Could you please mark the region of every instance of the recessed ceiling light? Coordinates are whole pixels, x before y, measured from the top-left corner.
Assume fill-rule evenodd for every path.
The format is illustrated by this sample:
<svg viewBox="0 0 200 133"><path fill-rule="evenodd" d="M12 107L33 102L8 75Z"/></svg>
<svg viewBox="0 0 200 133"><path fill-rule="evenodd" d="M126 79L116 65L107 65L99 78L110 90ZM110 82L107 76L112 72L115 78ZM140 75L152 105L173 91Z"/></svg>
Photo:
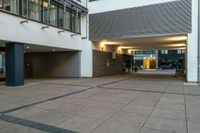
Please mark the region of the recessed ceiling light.
<svg viewBox="0 0 200 133"><path fill-rule="evenodd" d="M25 47L28 49L31 47L29 46Z"/></svg>

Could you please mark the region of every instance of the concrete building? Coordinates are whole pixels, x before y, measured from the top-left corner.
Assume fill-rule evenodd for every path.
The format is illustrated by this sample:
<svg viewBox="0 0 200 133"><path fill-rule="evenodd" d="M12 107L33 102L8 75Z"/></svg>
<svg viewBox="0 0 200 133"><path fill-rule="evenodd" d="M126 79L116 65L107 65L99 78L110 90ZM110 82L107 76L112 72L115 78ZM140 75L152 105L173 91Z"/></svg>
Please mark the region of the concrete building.
<svg viewBox="0 0 200 133"><path fill-rule="evenodd" d="M6 85L12 86L23 85L25 77L47 77L51 76L58 77L92 77L123 73L123 63L131 60L134 51L139 50L174 49L186 49L186 58L187 82L199 82L199 78L198 39L198 0L155 0L151 1L147 0L125 0L121 1L111 0L11 0L0 0L0 49L1 53L0 60L0 72L6 75Z"/></svg>
<svg viewBox="0 0 200 133"><path fill-rule="evenodd" d="M133 51L142 50L163 50L184 49L186 52L186 59L185 57L186 66L187 82L199 82L199 67L198 54L200 53L198 50L198 10L198 0L155 0L151 1L143 0L126 0L122 1L108 0L92 0L89 4L89 26L89 33L90 39L93 43L93 53L94 55L96 50L101 51L107 51L112 52L114 46L122 50L116 50L120 54L128 54ZM99 63L97 59L93 60L93 64ZM97 69L97 68L93 66L93 69Z"/></svg>

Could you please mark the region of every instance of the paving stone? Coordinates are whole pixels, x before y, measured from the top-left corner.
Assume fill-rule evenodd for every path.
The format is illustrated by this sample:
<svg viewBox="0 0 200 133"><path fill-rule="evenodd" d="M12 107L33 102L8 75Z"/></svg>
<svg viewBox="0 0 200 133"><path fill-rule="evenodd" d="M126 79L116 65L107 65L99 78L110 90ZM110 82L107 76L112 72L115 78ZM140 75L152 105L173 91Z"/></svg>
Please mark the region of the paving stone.
<svg viewBox="0 0 200 133"><path fill-rule="evenodd" d="M14 124L13 125L2 129L0 129L0 133L48 133L46 132L35 129L31 128L18 125Z"/></svg>
<svg viewBox="0 0 200 133"><path fill-rule="evenodd" d="M101 120L105 120L112 116L115 112L116 111L106 109L91 107L93 108L90 108L86 111L80 113L79 116L80 116L86 117L93 118Z"/></svg>
<svg viewBox="0 0 200 133"><path fill-rule="evenodd" d="M147 115L150 115L153 109L151 108L147 108L143 107L139 106L141 107L135 106L135 107L127 105L128 106L124 107L121 111L123 112L132 113L138 113L143 114L143 113Z"/></svg>
<svg viewBox="0 0 200 133"><path fill-rule="evenodd" d="M197 111L191 110L187 110L187 117L188 121L199 122L200 122L200 115L199 110Z"/></svg>
<svg viewBox="0 0 200 133"><path fill-rule="evenodd" d="M125 124L131 124L135 126L142 126L147 118L148 116L148 115L136 113L130 113L120 112L118 113L112 117L112 118L107 121L112 122L117 122Z"/></svg>
<svg viewBox="0 0 200 133"><path fill-rule="evenodd" d="M125 123L113 122L106 122L104 123L99 127L95 129L92 133L138 133L140 128L142 127L138 127L131 125L133 124L128 123L124 124Z"/></svg>
<svg viewBox="0 0 200 133"><path fill-rule="evenodd" d="M160 130L147 128L143 128L140 133L171 133L173 132L169 132Z"/></svg>
<svg viewBox="0 0 200 133"><path fill-rule="evenodd" d="M101 120L89 118L87 117L78 116L74 117L71 119L65 121L55 126L57 127L66 129L82 133L89 133L101 124L102 122Z"/></svg>
<svg viewBox="0 0 200 133"><path fill-rule="evenodd" d="M146 100L136 100L138 99L135 100L131 103L127 105L131 107L144 108L149 109L153 109L154 107L157 103L158 102L154 102Z"/></svg>
<svg viewBox="0 0 200 133"><path fill-rule="evenodd" d="M7 127L13 124L11 123L0 120L0 130L3 128Z"/></svg>
<svg viewBox="0 0 200 133"><path fill-rule="evenodd" d="M70 119L75 116L73 114L65 113L58 112L54 111L44 111L40 113L32 116L33 117L31 117L27 119L35 122L37 122L42 123L47 125L51 125L53 126L62 122L68 119Z"/></svg>
<svg viewBox="0 0 200 133"><path fill-rule="evenodd" d="M55 109L51 111L63 113L66 114L78 115L83 112L87 111L90 107L83 105L69 104L65 105L63 107L56 109Z"/></svg>
<svg viewBox="0 0 200 133"><path fill-rule="evenodd" d="M103 108L107 109L118 110L124 106L125 104L113 102L102 101L98 101L86 99L79 101L73 104L82 105L93 107Z"/></svg>
<svg viewBox="0 0 200 133"><path fill-rule="evenodd" d="M159 101L164 102L170 102L180 104L184 104L184 96L183 95L173 94L166 94L162 96Z"/></svg>
<svg viewBox="0 0 200 133"><path fill-rule="evenodd" d="M145 126L145 128L157 129L159 130L166 131L172 133L187 133L186 128L186 122L181 120L170 119L161 117L150 117L147 122Z"/></svg>
<svg viewBox="0 0 200 133"><path fill-rule="evenodd" d="M34 106L32 107L39 108L49 110L51 110L63 107L65 104L63 103L61 103L53 101L48 101Z"/></svg>
<svg viewBox="0 0 200 133"><path fill-rule="evenodd" d="M174 110L180 110L184 111L185 110L185 106L186 105L177 103L169 102L159 102L156 107L157 108L169 109Z"/></svg>
<svg viewBox="0 0 200 133"><path fill-rule="evenodd" d="M28 118L41 112L45 110L42 109L33 107L32 105L31 107L29 107L22 109L18 110L8 113L8 115L14 116L20 118Z"/></svg>
<svg viewBox="0 0 200 133"><path fill-rule="evenodd" d="M155 109L152 114L151 116L157 116L165 118L169 118L178 120L182 120L185 121L185 111L177 110L162 109Z"/></svg>
<svg viewBox="0 0 200 133"><path fill-rule="evenodd" d="M200 131L200 122L192 122L188 121L188 133L199 133Z"/></svg>

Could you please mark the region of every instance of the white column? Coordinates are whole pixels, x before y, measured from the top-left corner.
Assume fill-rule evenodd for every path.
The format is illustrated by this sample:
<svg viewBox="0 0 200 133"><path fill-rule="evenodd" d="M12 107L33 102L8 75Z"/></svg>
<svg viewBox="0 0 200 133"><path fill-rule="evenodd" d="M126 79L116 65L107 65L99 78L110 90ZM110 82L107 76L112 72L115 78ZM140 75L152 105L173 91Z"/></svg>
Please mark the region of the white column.
<svg viewBox="0 0 200 133"><path fill-rule="evenodd" d="M192 33L188 34L188 38L187 53L187 81L190 82L197 82L198 80L198 0L192 0Z"/></svg>
<svg viewBox="0 0 200 133"><path fill-rule="evenodd" d="M89 26L87 22L88 21L88 17L84 16L82 18L81 28L82 34L82 43L81 60L81 77L92 77L93 75L93 61L92 63L93 57L93 52L92 54L93 48L92 43L89 39L89 33L88 35L89 28L88 28ZM87 23L87 27L86 25Z"/></svg>
<svg viewBox="0 0 200 133"><path fill-rule="evenodd" d="M92 59L93 61L92 54L92 42L87 40L84 40L82 46L83 44L81 55L81 77L92 77L93 75L93 70Z"/></svg>

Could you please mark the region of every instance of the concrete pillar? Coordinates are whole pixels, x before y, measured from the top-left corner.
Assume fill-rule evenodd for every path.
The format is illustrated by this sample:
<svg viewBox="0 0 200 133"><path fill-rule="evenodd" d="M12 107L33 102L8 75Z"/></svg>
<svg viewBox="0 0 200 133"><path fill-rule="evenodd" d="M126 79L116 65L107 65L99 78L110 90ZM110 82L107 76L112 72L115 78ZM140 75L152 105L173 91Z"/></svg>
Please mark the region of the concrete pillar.
<svg viewBox="0 0 200 133"><path fill-rule="evenodd" d="M20 43L12 42L14 43L7 43L6 46L6 85L9 86L17 86L24 85L24 44Z"/></svg>
<svg viewBox="0 0 200 133"><path fill-rule="evenodd" d="M190 82L197 82L198 80L198 0L192 0L192 33L188 34L188 38L187 53L187 81Z"/></svg>

